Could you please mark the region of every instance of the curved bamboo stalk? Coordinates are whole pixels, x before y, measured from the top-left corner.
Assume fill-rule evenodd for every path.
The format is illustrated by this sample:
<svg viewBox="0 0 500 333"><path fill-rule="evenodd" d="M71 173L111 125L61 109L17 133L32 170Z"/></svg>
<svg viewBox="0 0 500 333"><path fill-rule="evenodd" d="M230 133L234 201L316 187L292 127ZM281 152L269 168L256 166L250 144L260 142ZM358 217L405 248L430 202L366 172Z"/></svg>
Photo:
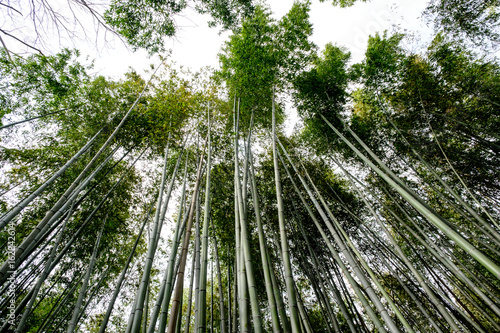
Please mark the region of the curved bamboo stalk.
<svg viewBox="0 0 500 333"><path fill-rule="evenodd" d="M421 200L417 200L414 195L402 187L399 183L394 180L377 167L368 159L355 147L325 118L321 115L324 120L345 143L366 163L381 177L415 208L418 211L450 238L460 247L474 258L498 279L500 279L500 267L471 244L462 236L451 228L442 218L429 207L421 202ZM385 171L391 171L385 168L384 168Z"/></svg>

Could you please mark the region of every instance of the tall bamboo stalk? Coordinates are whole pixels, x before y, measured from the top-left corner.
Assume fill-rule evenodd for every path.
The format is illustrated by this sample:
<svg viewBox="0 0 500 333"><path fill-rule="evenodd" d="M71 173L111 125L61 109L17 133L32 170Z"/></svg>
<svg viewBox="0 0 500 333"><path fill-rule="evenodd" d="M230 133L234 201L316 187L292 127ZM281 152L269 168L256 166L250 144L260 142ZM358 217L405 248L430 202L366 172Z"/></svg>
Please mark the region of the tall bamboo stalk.
<svg viewBox="0 0 500 333"><path fill-rule="evenodd" d="M286 288L289 302L288 306L290 314L292 333L300 333L300 328L299 317L295 292L293 276L291 266L291 262L284 218L283 209L283 204L281 184L277 153L276 140L276 122L274 94L274 88L273 88L272 111L272 141L273 157L275 180L275 184L278 208L278 218L280 231L281 245L283 255L282 259L285 271Z"/></svg>
<svg viewBox="0 0 500 333"><path fill-rule="evenodd" d="M246 208L244 202L246 202L246 183L248 179L248 173L249 149L246 149L245 163L244 166L245 170L243 180L243 191L240 181L239 182L240 174L239 161L237 157L235 158L236 184L236 194L238 201L238 209L240 226L241 244L243 255L243 263L245 270L249 293L253 324L253 328L255 332L262 332L262 323L259 304L256 289L256 284L251 259L251 254L246 215ZM235 154L238 155L238 147L236 144L235 149L236 149ZM238 138L238 126L236 137ZM250 132L248 142L250 143Z"/></svg>
<svg viewBox="0 0 500 333"><path fill-rule="evenodd" d="M75 305L70 323L67 330L67 333L73 333L76 327L77 321L79 314L83 301L83 299L86 293L91 273L92 273L101 239L107 219L107 216L104 220L101 228L95 243L91 259L90 260L82 286L80 290L76 305Z"/></svg>
<svg viewBox="0 0 500 333"><path fill-rule="evenodd" d="M208 152L207 159L206 184L205 189L205 197L204 212L203 225L201 249L200 285L199 286L199 306L198 310L199 318L195 332L200 333L205 333L207 328L206 325L206 294L207 280L208 258L208 240L209 234L210 212L210 194L211 156L211 132L210 115L209 108L207 112L208 124L208 144L207 148Z"/></svg>
<svg viewBox="0 0 500 333"><path fill-rule="evenodd" d="M176 326L180 309L180 304L183 292L184 274L187 257L190 238L196 204L197 194L199 190L200 183L203 163L203 153L199 163L197 174L191 205L184 237L180 262L179 269L176 280L177 282L172 303L172 306L170 314L170 319L167 330L168 333L174 333Z"/></svg>
<svg viewBox="0 0 500 333"><path fill-rule="evenodd" d="M300 192L285 164L283 162L283 165L292 183L297 194L317 228L335 260L348 280L368 314L379 331L385 332L385 329L375 313L364 296L356 281L353 278L351 274L341 259L331 243L319 222L314 215L311 209ZM316 208L329 228L329 229L333 229L325 214L310 191L310 189L299 174L295 170L304 187L308 193ZM336 238L337 245L340 247L343 254L350 259L349 263L353 268L358 266L353 263L352 258L349 253L343 250L342 243L335 231L333 230L332 234L337 237ZM363 277L362 273L358 269L355 272L357 277L359 273ZM366 288L368 283L365 278L363 287ZM384 312L385 310L379 303L379 308L381 307ZM375 301L371 300L375 303L377 299L375 295ZM371 293L373 298L374 291L372 291ZM293 163L290 164L294 167Z"/></svg>
<svg viewBox="0 0 500 333"><path fill-rule="evenodd" d="M154 206L154 202L153 201L150 207L139 232L136 238L136 240L128 257L125 265L121 273L114 291L110 301L108 304L107 310L101 323L101 325L98 333L104 333L113 309L115 303L126 275L128 268L137 248L138 244L140 240L146 224L149 220L150 214Z"/></svg>
<svg viewBox="0 0 500 333"><path fill-rule="evenodd" d="M36 190L31 194L19 203L11 210L0 218L0 231L23 209L37 197L41 193L50 185L64 173L83 153L87 151L89 147L93 144L96 139L103 130L102 128L69 160L55 173Z"/></svg>
<svg viewBox="0 0 500 333"><path fill-rule="evenodd" d="M214 250L216 263L218 283L219 299L220 325L220 333L226 333L226 327L225 323L226 319L224 304L224 295L222 281L221 270L218 252L218 247L216 235L214 226L212 220L212 232L214 244Z"/></svg>
<svg viewBox="0 0 500 333"><path fill-rule="evenodd" d="M176 257L179 243L179 239L181 232L181 225L183 214L183 210L185 203L185 193L187 178L188 155L186 159L184 171L184 178L181 193L181 197L177 219L176 228L174 234L173 241L166 270L165 270L160 289L151 316L150 324L148 328L148 333L153 333L155 330L158 317L161 308L164 307L164 311L161 313L168 313L167 309L170 298L172 287L174 283L173 281L175 259Z"/></svg>
<svg viewBox="0 0 500 333"><path fill-rule="evenodd" d="M254 209L256 218L259 241L259 246L265 282L267 297L271 314L271 317L273 332L277 333L281 331L276 303L274 297L272 284L267 257L267 247L264 233L262 225L257 188L253 163L253 158L251 150L249 150L250 166L250 183Z"/></svg>

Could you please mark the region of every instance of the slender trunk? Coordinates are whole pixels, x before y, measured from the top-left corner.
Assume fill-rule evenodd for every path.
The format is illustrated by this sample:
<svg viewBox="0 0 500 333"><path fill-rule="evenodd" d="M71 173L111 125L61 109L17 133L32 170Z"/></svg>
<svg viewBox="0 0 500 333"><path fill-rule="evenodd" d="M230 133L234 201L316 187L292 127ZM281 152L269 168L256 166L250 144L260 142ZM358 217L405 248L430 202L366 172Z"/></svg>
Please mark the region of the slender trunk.
<svg viewBox="0 0 500 333"><path fill-rule="evenodd" d="M15 254L14 270L12 270L12 263L6 261L0 269L0 284L3 284L7 278L15 272L19 267L33 252L38 243L42 241L48 234L48 232L54 225L63 216L72 205L77 206L74 202L81 191L108 162L116 151L116 148L83 182L76 187L76 190L68 194L67 200L61 201L61 205L57 211L49 211L46 215L23 241L16 249ZM92 190L90 189L87 193L88 193Z"/></svg>
<svg viewBox="0 0 500 333"><path fill-rule="evenodd" d="M375 275L352 242L349 237L331 211L316 187L309 176L306 169L303 167L306 173L308 179L320 200L327 212L330 218L334 222L337 229L345 239L352 250L358 258L359 261L368 273L375 284L386 300L389 304L389 305L403 325L408 332L413 332L413 330L380 283ZM387 234L387 231L375 212L372 208L370 204L365 199L361 192L357 192L365 203L372 214L386 232ZM354 183L353 185L357 191L358 190Z"/></svg>
<svg viewBox="0 0 500 333"><path fill-rule="evenodd" d="M256 289L256 284L251 259L251 254L247 223L246 218L246 208L244 203L246 203L246 192L248 173L249 147L248 147L244 166L243 189L239 180L240 176L239 169L239 162L237 156L235 159L236 166L235 167L237 183L236 184L236 188L238 203L238 209L240 225L241 245L244 259L242 264L245 268L247 282L249 291L250 301L253 323L254 332L263 332L262 323L258 299ZM236 144L236 149L235 153L238 157L238 148ZM238 127L236 137L238 139ZM250 136L249 134L248 142L250 143Z"/></svg>
<svg viewBox="0 0 500 333"><path fill-rule="evenodd" d="M203 153L199 163L196 181L195 185L188 219L183 242L182 251L180 259L180 265L176 280L177 282L174 294L170 316L170 320L168 324L167 333L173 333L175 330L178 314L180 311L180 302L182 297L183 291L184 274L188 251L189 243L191 235L191 231L193 222L194 212L196 205L196 200L199 189L200 184L203 161ZM160 333L164 333L164 332L160 330Z"/></svg>
<svg viewBox="0 0 500 333"><path fill-rule="evenodd" d="M192 262L191 275L189 289L188 304L186 316L185 329L184 333L189 333L190 329L191 316L192 304L192 299L193 289L194 279L195 273L194 275L195 265L195 258L193 258Z"/></svg>
<svg viewBox="0 0 500 333"><path fill-rule="evenodd" d="M27 119L11 123L0 127L0 130L10 127L37 119L51 115L60 113L61 112L66 110L68 109L63 109L57 111L51 112L41 115L37 116Z"/></svg>
<svg viewBox="0 0 500 333"><path fill-rule="evenodd" d="M314 215L311 209L303 197L299 190L286 166L282 161L285 170L305 208L306 208L310 216L328 247L332 255L357 295L368 314L379 331L386 332L382 324L362 293L358 286L358 284L354 279L334 248L323 229ZM316 208L322 217L325 223L329 229L334 229L331 225L323 211L312 194L309 188L300 175L298 175L304 187L308 193ZM355 274L361 280L364 276L360 271L358 266L355 263L349 252L343 251L341 247L341 251L349 260L349 263L353 269L357 267ZM334 230L330 230L335 239L340 248L343 244ZM365 277L364 288L370 288L371 292L370 293L373 298L374 292L368 284ZM385 309L379 304L378 308L386 313ZM377 299L376 294L373 301L375 303Z"/></svg>
<svg viewBox="0 0 500 333"><path fill-rule="evenodd" d="M61 315L61 309L66 302L73 294L85 275L86 274L82 274L72 282L72 286L65 289L61 295L61 298L64 294L64 298L60 302L56 302L43 321L40 325L36 333L47 332L47 330L45 330L46 326L52 324L55 315Z"/></svg>
<svg viewBox="0 0 500 333"><path fill-rule="evenodd" d="M423 203L421 199L417 199L416 195L401 185L401 180L396 181L390 177L377 167L355 147L336 129L324 118L325 121L334 131L363 161L369 165L371 169L377 173L381 177L415 208L419 212L451 239L461 248L468 253L489 271L498 279L500 279L500 267L466 240L465 238L455 231L451 229L448 223L440 216L429 207ZM385 171L392 173L389 169L383 167Z"/></svg>
<svg viewBox="0 0 500 333"><path fill-rule="evenodd" d="M273 157L275 180L275 184L278 208L278 217L279 223L282 253L283 255L282 259L285 271L285 276L286 288L289 302L288 306L290 314L292 333L300 333L299 318L293 278L291 267L291 262L284 218L283 209L283 204L281 184L277 153L276 140L276 120L274 98L274 89L273 89L272 112L272 141Z"/></svg>
<svg viewBox="0 0 500 333"><path fill-rule="evenodd" d="M207 164L206 179L205 196L204 213L202 237L201 250L200 284L199 287L199 306L198 310L199 316L198 325L196 328L197 333L206 333L206 290L207 280L208 258L208 243L210 216L210 186L211 164L211 137L210 114L207 114L208 122L208 144L207 151L208 149Z"/></svg>
<svg viewBox="0 0 500 333"><path fill-rule="evenodd" d="M226 333L226 327L225 323L226 319L224 304L224 297L222 281L221 270L218 252L218 246L216 237L215 233L215 229L212 220L212 231L214 244L215 256L217 272L218 284L219 295L219 299L220 325L220 332L222 333Z"/></svg>
<svg viewBox="0 0 500 333"><path fill-rule="evenodd" d="M152 210L154 206L154 201L152 203L140 230L136 238L136 240L133 246L126 263L121 273L111 299L109 303L98 333L104 333L113 309L115 302L117 298L126 275L127 270L134 255L142 234L144 230L145 226L149 219Z"/></svg>
<svg viewBox="0 0 500 333"><path fill-rule="evenodd" d="M143 313L144 302L146 294L146 289L149 284L151 268L156 250L156 245L157 233L159 233L159 222L162 205L161 207L166 179L166 174L170 141L169 139L165 151L164 163L163 167L162 178L158 195L155 215L153 229L149 242L147 255L142 277L136 296L136 299L133 310L133 319L130 331L134 333L138 333L140 329L141 321ZM169 138L170 140L170 133L169 134Z"/></svg>
<svg viewBox="0 0 500 333"><path fill-rule="evenodd" d="M259 245L266 289L266 291L271 317L273 332L277 333L281 331L276 303L274 299L272 284L269 269L269 264L267 258L267 247L264 233L262 225L260 209L254 170L252 153L250 149L249 153L250 159L250 176L251 180L250 183L254 209L256 218L259 241Z"/></svg>
<svg viewBox="0 0 500 333"><path fill-rule="evenodd" d="M17 333L22 332L28 316L31 312L39 291L43 283L46 279L50 272L51 265L55 256L55 254L60 243L65 229L70 218L71 214L68 215L60 231L56 241L51 250L47 262L45 263L45 267L34 288L29 302L25 309L22 317L15 331ZM73 206L70 210L70 212L73 210Z"/></svg>
<svg viewBox="0 0 500 333"><path fill-rule="evenodd" d="M168 305L170 300L171 290L174 283L173 279L174 273L174 266L178 248L182 220L185 201L185 193L187 178L188 155L187 157L184 170L184 178L181 195L181 199L177 219L176 228L174 233L173 242L169 259L162 281L161 286L151 317L150 324L148 330L149 333L153 333L155 330L158 317L161 308L163 307L162 315L166 315L168 312Z"/></svg>
<svg viewBox="0 0 500 333"><path fill-rule="evenodd" d="M267 259L269 266L274 297L277 307L278 313L280 317L284 333L289 333L292 331L288 317L286 313L284 302L283 302L281 290L278 284L275 272L273 268L270 256L269 251L266 251Z"/></svg>
<svg viewBox="0 0 500 333"><path fill-rule="evenodd" d="M238 310L240 322L240 331L245 332L249 332L248 309L247 282L245 273L244 260L241 247L241 230L238 188L238 184L240 181L239 177L238 154L237 155L239 140L239 100L238 102L238 109L234 111L235 118L234 125L235 123L234 146L234 167L235 165L234 174L234 190L235 224L235 234L236 250L235 248L236 265L235 272L237 272L238 300Z"/></svg>
<svg viewBox="0 0 500 333"><path fill-rule="evenodd" d="M100 242L104 229L107 220L107 216L103 222L102 226L95 243L94 248L90 262L84 279L83 284L80 290L76 305L75 305L70 323L67 330L67 333L73 333L75 330L81 306L82 306L83 300L85 296L91 274L95 263Z"/></svg>

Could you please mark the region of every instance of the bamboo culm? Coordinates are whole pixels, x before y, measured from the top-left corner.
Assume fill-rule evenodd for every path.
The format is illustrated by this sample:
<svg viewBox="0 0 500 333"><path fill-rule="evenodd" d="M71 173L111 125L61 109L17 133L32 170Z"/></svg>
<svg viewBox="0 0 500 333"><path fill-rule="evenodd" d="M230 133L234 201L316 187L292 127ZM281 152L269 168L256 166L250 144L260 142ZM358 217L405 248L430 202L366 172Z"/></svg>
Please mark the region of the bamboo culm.
<svg viewBox="0 0 500 333"><path fill-rule="evenodd" d="M91 259L87 269L85 277L83 281L83 284L80 290L76 305L73 310L72 318L68 327L67 333L72 333L75 331L77 322L79 315L80 310L82 305L84 296L85 296L90 278L96 259L100 242L104 230L105 224L106 226L107 216L104 220L95 243Z"/></svg>
<svg viewBox="0 0 500 333"><path fill-rule="evenodd" d="M205 197L204 212L202 236L201 249L201 261L200 274L199 295L198 314L199 318L195 330L196 333L206 333L206 294L208 259L208 243L210 216L210 190L211 160L211 133L210 114L208 110L207 114L208 122L208 144L207 148L208 152L207 159L206 184L205 191Z"/></svg>
<svg viewBox="0 0 500 333"><path fill-rule="evenodd" d="M158 296L151 317L150 324L148 330L149 333L153 333L155 329L158 316L160 313L161 308L163 308L161 313L164 317L168 312L168 305L170 300L171 290L174 283L173 279L174 273L174 265L179 243L178 239L181 234L180 231L183 214L183 210L185 203L185 193L187 178L187 173L188 157L187 155L184 172L184 178L181 195L181 199L174 236L168 263L167 268L165 271ZM163 320L159 321L163 323Z"/></svg>
<svg viewBox="0 0 500 333"><path fill-rule="evenodd" d="M276 194L278 207L278 217L281 242L281 246L283 250L283 256L282 260L284 265L285 272L286 288L289 301L288 306L290 314L292 333L299 333L300 329L299 318L293 278L291 267L291 261L289 253L289 249L285 225L283 210L283 204L281 184L277 153L276 140L276 122L274 94L274 89L273 87L272 110L272 142L273 158L275 181Z"/></svg>
<svg viewBox="0 0 500 333"><path fill-rule="evenodd" d="M81 155L87 151L89 147L93 144L96 139L103 130L101 129L82 148L56 172L53 176L43 183L40 187L27 197L19 203L10 211L3 216L0 220L0 231L18 214L41 193L69 168Z"/></svg>
<svg viewBox="0 0 500 333"><path fill-rule="evenodd" d="M144 304L146 293L146 289L149 284L150 274L154 257L156 250L156 245L157 233L159 233L160 228L159 223L162 205L163 196L166 179L166 174L170 141L168 140L165 152L164 162L160 187L158 195L153 227L153 231L150 237L149 242L146 260L141 281L139 285L134 306L132 310L133 316L132 326L130 328L130 332L137 333L139 332L141 324ZM171 135L169 134L169 139Z"/></svg>
<svg viewBox="0 0 500 333"><path fill-rule="evenodd" d="M167 330L168 333L174 333L176 326L180 310L180 304L183 292L184 272L186 263L191 232L196 204L197 194L199 191L202 169L204 157L202 153L198 167L196 180L195 184L186 228L183 242L179 268L176 279L177 283L174 293L170 315L170 319Z"/></svg>

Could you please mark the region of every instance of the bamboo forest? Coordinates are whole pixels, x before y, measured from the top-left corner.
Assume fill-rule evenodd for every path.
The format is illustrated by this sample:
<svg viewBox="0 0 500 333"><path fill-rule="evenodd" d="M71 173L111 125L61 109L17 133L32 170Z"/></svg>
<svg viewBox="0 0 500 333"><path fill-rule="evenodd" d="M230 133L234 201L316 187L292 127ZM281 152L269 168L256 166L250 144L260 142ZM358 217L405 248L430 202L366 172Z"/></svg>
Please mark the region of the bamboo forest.
<svg viewBox="0 0 500 333"><path fill-rule="evenodd" d="M82 0L0 0L0 155L0 332L96 332L157 333L316 332L500 332L500 60L500 0L430 0L419 17L431 27L432 36L417 36L400 26L370 34L358 62L348 48L334 41L320 46L311 40L316 24L310 20L311 5L321 0L289 0L286 14L278 18L264 0L106 0L99 4ZM66 6L70 12L78 8L98 29L119 39L133 51L149 54L147 71L130 69L115 77L98 74L77 48L47 48L41 42L51 34L75 34L83 27L78 13L66 19L58 10ZM208 29L217 29L228 36L218 50L218 66L193 70L171 60L165 41L177 38L179 27L176 18L193 12L209 19ZM327 5L338 11L369 5L370 1L334 0ZM17 29L18 22L34 23L33 30Z"/></svg>

